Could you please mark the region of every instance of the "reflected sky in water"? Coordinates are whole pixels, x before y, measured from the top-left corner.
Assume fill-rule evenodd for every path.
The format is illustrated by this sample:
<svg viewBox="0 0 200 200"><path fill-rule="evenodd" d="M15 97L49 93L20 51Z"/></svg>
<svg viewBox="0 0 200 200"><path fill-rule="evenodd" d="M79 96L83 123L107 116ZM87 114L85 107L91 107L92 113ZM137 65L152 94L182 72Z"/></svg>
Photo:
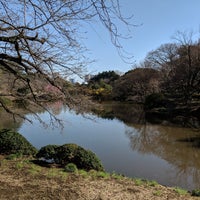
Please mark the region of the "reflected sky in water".
<svg viewBox="0 0 200 200"><path fill-rule="evenodd" d="M101 160L107 171L123 174L127 176L144 178L152 180L155 180L164 185L173 186L177 186L189 189L200 188L200 148L194 148L191 143L185 142L182 140L198 134L189 129L180 128L156 125L152 125L148 123L144 124L132 124L129 119L128 125L120 120L116 118L112 120L100 118L93 115L86 115L85 117L72 111L68 111L67 109L61 109L58 111L54 110L59 118L63 120L64 126L63 130L51 127L46 128L36 120L33 119L34 123L23 122L18 130L23 135L37 148L50 144L55 144L60 145L66 143L75 143L95 152ZM38 114L47 124L50 123L49 115L46 112ZM30 114L28 118L34 118Z"/></svg>

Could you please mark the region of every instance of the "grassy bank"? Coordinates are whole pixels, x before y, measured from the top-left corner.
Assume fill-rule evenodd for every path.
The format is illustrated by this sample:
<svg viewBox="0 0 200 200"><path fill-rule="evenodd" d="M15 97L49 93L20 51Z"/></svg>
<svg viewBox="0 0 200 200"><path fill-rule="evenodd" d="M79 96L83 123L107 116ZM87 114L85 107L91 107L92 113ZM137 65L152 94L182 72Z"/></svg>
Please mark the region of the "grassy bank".
<svg viewBox="0 0 200 200"><path fill-rule="evenodd" d="M140 200L159 199L159 200L166 199L199 199L198 197L194 197L186 191L179 188L172 188L161 186L157 182L138 179L132 179L115 174L110 174L102 172L97 172L93 170L89 172L78 170L73 173L66 172L63 168L57 168L54 166L41 166L33 162L28 158L10 158L9 160L1 156L0 159L0 200L18 199L22 200L33 199L37 199L72 200L104 200L111 199L116 200L120 199L127 200L142 199Z"/></svg>

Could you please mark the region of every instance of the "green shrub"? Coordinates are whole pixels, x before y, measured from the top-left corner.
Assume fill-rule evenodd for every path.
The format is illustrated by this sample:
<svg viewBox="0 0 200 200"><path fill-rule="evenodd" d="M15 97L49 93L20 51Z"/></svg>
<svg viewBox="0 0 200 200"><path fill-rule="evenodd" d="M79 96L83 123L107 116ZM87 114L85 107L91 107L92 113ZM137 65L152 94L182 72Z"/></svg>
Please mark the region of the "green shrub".
<svg viewBox="0 0 200 200"><path fill-rule="evenodd" d="M193 189L191 195L194 196L200 197L200 189L195 189L194 191Z"/></svg>
<svg viewBox="0 0 200 200"><path fill-rule="evenodd" d="M58 147L57 150L56 158L59 164L64 165L65 165L69 163L73 163L77 164L78 163L74 162L74 158L77 153L78 149L83 149L83 148L75 144L65 144L63 145Z"/></svg>
<svg viewBox="0 0 200 200"><path fill-rule="evenodd" d="M88 171L92 169L99 171L104 171L103 167L100 161L94 153L79 146L75 144L65 144L60 146L54 145L48 145L44 147L41 148L38 153L37 156L39 158L51 159L58 164L65 166L70 163L74 163L79 169L83 169Z"/></svg>
<svg viewBox="0 0 200 200"><path fill-rule="evenodd" d="M75 163L76 163L78 168L88 170L88 171L93 169L99 171L104 171L103 167L100 161L97 157L92 151L86 150L82 148L79 148L73 160L74 162Z"/></svg>
<svg viewBox="0 0 200 200"><path fill-rule="evenodd" d="M58 145L48 145L43 147L38 151L38 153L36 155L37 158L43 158L47 160L51 160L52 159L56 162L57 162L56 158Z"/></svg>
<svg viewBox="0 0 200 200"><path fill-rule="evenodd" d="M65 166L64 170L67 172L77 172L78 171L77 166L73 163L69 163Z"/></svg>
<svg viewBox="0 0 200 200"><path fill-rule="evenodd" d="M0 154L7 154L5 155L14 154L31 155L35 155L37 152L36 148L34 147L20 134L11 130L4 129L0 131Z"/></svg>
<svg viewBox="0 0 200 200"><path fill-rule="evenodd" d="M103 167L100 161L94 153L79 146L75 144L66 144L64 145L63 145L58 148L57 157L60 164L65 165L68 163L72 162L73 163L80 169L90 170L93 169L99 171L103 171Z"/></svg>

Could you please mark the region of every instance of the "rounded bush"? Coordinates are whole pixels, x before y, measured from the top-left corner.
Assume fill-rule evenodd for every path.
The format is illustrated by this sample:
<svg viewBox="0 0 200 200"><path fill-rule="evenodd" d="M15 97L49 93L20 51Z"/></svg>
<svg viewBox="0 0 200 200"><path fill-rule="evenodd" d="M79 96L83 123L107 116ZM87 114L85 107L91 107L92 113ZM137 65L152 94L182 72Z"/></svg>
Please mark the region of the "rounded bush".
<svg viewBox="0 0 200 200"><path fill-rule="evenodd" d="M73 163L80 169L90 170L93 169L99 171L104 171L103 167L100 161L94 153L88 150L86 150L80 146L79 146L75 144L65 144L60 146L54 145L48 145L40 149L37 155L38 158L42 158L54 160L54 162L63 166L65 166L69 164L69 163Z"/></svg>
<svg viewBox="0 0 200 200"><path fill-rule="evenodd" d="M96 154L91 151L83 149L79 149L77 152L77 153L73 160L74 162L75 163L76 163L78 168L88 170L88 171L93 169L99 171L104 171L104 169L100 161L97 157Z"/></svg>
<svg viewBox="0 0 200 200"><path fill-rule="evenodd" d="M20 134L11 130L5 129L4 129L0 131L0 154L7 154L5 155L14 154L31 155L35 155L37 152L36 148L34 147Z"/></svg>
<svg viewBox="0 0 200 200"><path fill-rule="evenodd" d="M195 196L200 197L200 189L194 189L196 190L192 190L192 196Z"/></svg>
<svg viewBox="0 0 200 200"><path fill-rule="evenodd" d="M94 153L79 146L75 144L66 144L59 147L58 146L57 157L60 164L65 165L68 163L74 163L80 169L90 170L93 169L98 171L102 171L104 170L102 165L100 161Z"/></svg>
<svg viewBox="0 0 200 200"><path fill-rule="evenodd" d="M40 149L36 155L37 158L43 158L47 160L51 160L52 158L56 163L56 156L57 152L56 150L58 147L58 145L48 145L46 146L45 146Z"/></svg>
<svg viewBox="0 0 200 200"><path fill-rule="evenodd" d="M60 145L57 149L57 152L56 157L59 164L64 165L68 164L69 163L74 163L73 160L74 162L74 157L76 156L78 149L83 148L75 144L65 144L61 146ZM77 164L76 162L75 164Z"/></svg>
<svg viewBox="0 0 200 200"><path fill-rule="evenodd" d="M77 166L73 163L68 163L65 167L65 169L64 167L65 172L77 172L78 171Z"/></svg>

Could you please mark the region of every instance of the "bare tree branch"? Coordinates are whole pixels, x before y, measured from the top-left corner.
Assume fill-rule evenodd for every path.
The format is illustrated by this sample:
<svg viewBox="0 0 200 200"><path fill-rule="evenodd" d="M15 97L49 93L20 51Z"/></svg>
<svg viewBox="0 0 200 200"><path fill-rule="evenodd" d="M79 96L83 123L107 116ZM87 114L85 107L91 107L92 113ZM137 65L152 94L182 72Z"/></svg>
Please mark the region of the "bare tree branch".
<svg viewBox="0 0 200 200"><path fill-rule="evenodd" d="M38 105L42 106L39 99L38 94L44 90L45 85L51 85L54 89L58 90L59 95L69 106L78 103L69 93L66 88L64 89L56 80L55 73L59 72L63 72L76 74L81 77L80 69L87 65L88 61L84 54L85 48L80 39L81 35L81 27L86 23L92 23L92 20L99 20L110 34L111 42L119 51L123 50L120 40L124 36L119 32L116 21L119 21L128 27L129 23L121 14L119 0L48 0L0 0L0 70L12 75L13 81L12 95L16 98L20 98L20 91L23 89L29 89L31 96L27 100ZM36 83L39 79L44 81L43 88ZM10 112L5 105L1 101L1 105L6 111ZM20 89L14 88L18 86Z"/></svg>

